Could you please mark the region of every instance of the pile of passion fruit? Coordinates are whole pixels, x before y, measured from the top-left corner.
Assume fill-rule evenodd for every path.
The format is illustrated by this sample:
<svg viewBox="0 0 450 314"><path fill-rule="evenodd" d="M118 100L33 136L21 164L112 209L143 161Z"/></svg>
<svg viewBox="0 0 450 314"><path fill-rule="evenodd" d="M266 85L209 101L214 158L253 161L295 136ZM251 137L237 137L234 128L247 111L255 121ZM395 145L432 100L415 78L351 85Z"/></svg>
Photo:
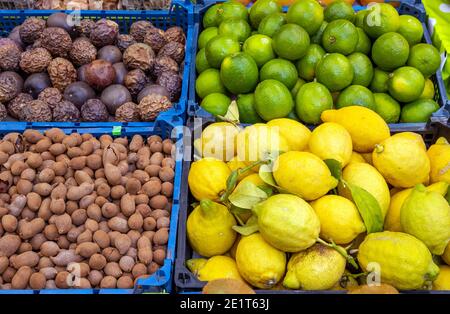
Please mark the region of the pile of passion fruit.
<svg viewBox="0 0 450 314"><path fill-rule="evenodd" d="M97 20L83 19L74 25L66 13L56 13L49 16L47 20L35 17L28 18L20 25L13 29L7 38L0 38L0 120L39 121L120 121L124 122L143 121L153 121L160 112L169 110L180 97L185 53L185 35L182 28L176 26L163 30L156 27L149 21L143 20L137 21L131 25L129 34L120 34L118 23L107 19Z"/></svg>

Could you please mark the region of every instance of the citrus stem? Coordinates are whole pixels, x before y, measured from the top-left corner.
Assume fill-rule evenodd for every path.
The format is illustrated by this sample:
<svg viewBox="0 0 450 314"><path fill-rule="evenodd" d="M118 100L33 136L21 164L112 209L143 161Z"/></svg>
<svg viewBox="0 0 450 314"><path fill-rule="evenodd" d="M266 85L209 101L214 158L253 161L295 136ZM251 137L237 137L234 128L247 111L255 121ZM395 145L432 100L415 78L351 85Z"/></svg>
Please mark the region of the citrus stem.
<svg viewBox="0 0 450 314"><path fill-rule="evenodd" d="M224 193L221 195L220 200L222 202L227 202L229 197L235 188L236 187L239 176L249 171L254 167L258 166L262 164L267 163L267 161L263 161L261 160L256 162L255 162L243 168L235 169L237 170L232 171L230 175L227 179L227 187Z"/></svg>
<svg viewBox="0 0 450 314"><path fill-rule="evenodd" d="M354 279L358 279L360 277L365 276L369 273L363 272L362 273L354 274L350 273L346 273L344 276L350 277Z"/></svg>
<svg viewBox="0 0 450 314"><path fill-rule="evenodd" d="M329 247L334 249L344 257L354 268L359 269L359 268L356 262L353 257L348 254L346 250L341 247L337 245L332 241L329 243L319 238L318 237L317 242L318 242Z"/></svg>

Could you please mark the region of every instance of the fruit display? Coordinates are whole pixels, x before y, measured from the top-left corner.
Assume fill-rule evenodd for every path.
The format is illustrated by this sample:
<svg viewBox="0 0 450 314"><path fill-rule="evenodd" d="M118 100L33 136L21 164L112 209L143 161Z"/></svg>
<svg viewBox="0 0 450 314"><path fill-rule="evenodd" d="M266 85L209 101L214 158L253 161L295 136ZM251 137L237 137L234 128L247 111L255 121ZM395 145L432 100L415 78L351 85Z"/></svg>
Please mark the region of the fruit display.
<svg viewBox="0 0 450 314"><path fill-rule="evenodd" d="M279 0L258 0L248 9L236 0L211 5L200 18L201 25L195 62L197 74L195 84L196 100L202 109L216 117L223 118L228 112L233 101L237 102L240 123L254 123L287 117L308 124L319 124L326 121L320 119L322 112L334 108L338 109L353 105L366 107L376 112L388 123L424 123L442 106L435 101L434 73L439 70L441 61L439 51L431 44L423 43L424 31L422 24L416 17L409 15L400 15L394 7L385 3L378 3L356 13L348 0L326 1L325 7L315 0L300 0L287 4L287 13L283 11Z"/></svg>
<svg viewBox="0 0 450 314"><path fill-rule="evenodd" d="M146 9L144 10L155 9L168 9L172 1L166 0L147 0L143 1L135 0L6 0L3 2L12 2L3 4L5 6L9 9L27 9L50 10L123 10L121 9L133 10Z"/></svg>
<svg viewBox="0 0 450 314"><path fill-rule="evenodd" d="M137 279L152 275L165 263L171 215L175 161L172 155L174 145L172 141L156 135L113 138L105 134L97 138L88 133L67 135L60 129L53 128L41 133L35 130L26 130L23 134L11 133L4 135L0 141L0 289L20 289L115 288L130 289L134 287Z"/></svg>
<svg viewBox="0 0 450 314"><path fill-rule="evenodd" d="M181 27L173 26L164 31L155 27L151 22L144 20L136 21L129 26L129 34L121 34L117 23L112 20L104 19L96 20L82 19L72 27L69 15L59 12L49 16L47 20L35 17L29 17L12 31L7 38L0 38L0 120L72 122L77 121L97 122L108 121L130 122L139 121L154 121L159 113L171 109L174 103L178 101L181 93L185 51L185 34Z"/></svg>
<svg viewBox="0 0 450 314"><path fill-rule="evenodd" d="M186 243L193 251L185 255L185 266L199 281L208 282L219 291L230 289L236 293L248 291L248 286L265 290L346 290L351 294L370 293L397 293L407 290L448 290L450 239L450 196L449 183L450 145L444 137L427 146L420 134L412 132L391 132L385 120L373 110L363 106L354 105L336 109L327 109L320 113L321 124L311 130L300 122L287 118L273 119L267 123L257 123L245 126L230 122L208 122L194 140L195 156L186 179L191 193L192 209L187 208ZM228 280L234 283L220 283L219 280Z"/></svg>

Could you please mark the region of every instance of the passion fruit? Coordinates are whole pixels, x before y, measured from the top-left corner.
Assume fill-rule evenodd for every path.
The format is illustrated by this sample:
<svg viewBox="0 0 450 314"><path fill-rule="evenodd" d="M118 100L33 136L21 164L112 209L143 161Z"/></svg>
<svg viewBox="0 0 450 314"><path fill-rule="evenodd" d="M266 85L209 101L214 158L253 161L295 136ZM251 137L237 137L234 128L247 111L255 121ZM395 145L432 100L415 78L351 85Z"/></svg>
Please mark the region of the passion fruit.
<svg viewBox="0 0 450 314"><path fill-rule="evenodd" d="M118 47L111 45L107 45L98 50L97 57L97 59L101 59L109 62L113 64L117 63L122 61L122 53Z"/></svg>
<svg viewBox="0 0 450 314"><path fill-rule="evenodd" d="M46 88L51 87L52 85L50 78L47 73L44 72L40 73L35 73L30 75L25 81L23 85L23 91L32 95L35 100L41 92Z"/></svg>
<svg viewBox="0 0 450 314"><path fill-rule="evenodd" d="M80 109L83 104L88 100L96 97L95 91L86 83L82 81L78 81L69 85L65 90L63 95L64 99L72 103L79 109Z"/></svg>
<svg viewBox="0 0 450 314"><path fill-rule="evenodd" d="M122 85L115 84L106 88L102 93L100 98L107 108L110 114L115 114L118 107L127 102L131 102L132 98L130 93L127 88Z"/></svg>
<svg viewBox="0 0 450 314"><path fill-rule="evenodd" d="M114 68L110 62L103 60L95 60L88 64L85 70L85 80L89 85L98 90L102 90L108 86L113 84L116 78L116 73Z"/></svg>

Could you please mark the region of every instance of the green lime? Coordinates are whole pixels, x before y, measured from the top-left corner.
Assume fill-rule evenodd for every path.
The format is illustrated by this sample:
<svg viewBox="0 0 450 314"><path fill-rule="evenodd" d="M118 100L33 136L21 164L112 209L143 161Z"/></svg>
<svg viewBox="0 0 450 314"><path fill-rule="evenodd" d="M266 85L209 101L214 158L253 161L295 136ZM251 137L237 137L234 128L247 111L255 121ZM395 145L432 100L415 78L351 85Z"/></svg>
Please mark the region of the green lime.
<svg viewBox="0 0 450 314"><path fill-rule="evenodd" d="M408 60L407 61L407 65L417 68L426 78L436 73L440 66L441 58L438 50L432 45L423 43L419 43L411 48Z"/></svg>
<svg viewBox="0 0 450 314"><path fill-rule="evenodd" d="M354 75L352 83L354 85L361 85L366 87L369 86L372 81L374 73L372 63L368 57L364 54L359 52L355 52L347 57L352 66Z"/></svg>
<svg viewBox="0 0 450 314"><path fill-rule="evenodd" d="M399 67L403 66L407 62L409 54L409 45L405 38L399 34L394 32L390 32L382 35L375 41L372 47L372 59L375 64L383 70L387 71L391 71Z"/></svg>
<svg viewBox="0 0 450 314"><path fill-rule="evenodd" d="M366 107L372 110L375 110L375 102L374 97L371 91L367 88L363 86L359 85L351 85L345 89L339 94L338 99L336 104L336 108L341 108L349 106L353 106L353 105Z"/></svg>
<svg viewBox="0 0 450 314"><path fill-rule="evenodd" d="M311 36L310 41L315 44L321 45L322 43L323 32L324 32L329 22L323 21L319 29L315 34Z"/></svg>
<svg viewBox="0 0 450 314"><path fill-rule="evenodd" d="M291 94L293 98L294 100L296 96L301 87L306 83L302 78L298 78L296 83L294 87L291 90Z"/></svg>
<svg viewBox="0 0 450 314"><path fill-rule="evenodd" d="M315 76L315 69L317 64L322 58L326 54L322 47L316 44L311 44L308 49L305 56L302 59L298 60L296 64L298 72L298 75L302 78L307 81L312 81Z"/></svg>
<svg viewBox="0 0 450 314"><path fill-rule="evenodd" d="M225 86L231 93L236 94L247 93L254 90L258 82L258 69L257 65L250 55L243 52L239 52L226 57L221 64L220 73L221 80Z"/></svg>
<svg viewBox="0 0 450 314"><path fill-rule="evenodd" d="M428 99L420 99L413 102L407 104L403 106L400 121L403 123L413 123L428 122L432 114L440 108L438 104L434 100Z"/></svg>
<svg viewBox="0 0 450 314"><path fill-rule="evenodd" d="M400 25L397 31L399 33L407 40L410 46L414 45L421 42L424 33L422 24L417 18L411 15L402 15L398 18L400 18Z"/></svg>
<svg viewBox="0 0 450 314"><path fill-rule="evenodd" d="M310 44L310 39L308 34L302 27L295 24L284 24L280 29L273 37L273 48L275 52L279 57L290 60L295 60L299 59L305 55L308 48Z"/></svg>
<svg viewBox="0 0 450 314"><path fill-rule="evenodd" d="M289 8L287 12L286 18L288 23L292 23L297 24L303 28L307 31L309 35L315 34L319 29L321 25L324 20L324 14L322 6L315 0L299 0L292 4Z"/></svg>
<svg viewBox="0 0 450 314"><path fill-rule="evenodd" d="M210 68L210 66L208 63L207 58L206 60L205 48L203 48L199 50L196 56L196 69L199 74L206 70Z"/></svg>
<svg viewBox="0 0 450 314"><path fill-rule="evenodd" d="M259 0L252 5L249 15L251 24L253 28L258 29L260 22L267 16L273 13L280 13L282 12L282 8L278 3L276 0Z"/></svg>
<svg viewBox="0 0 450 314"><path fill-rule="evenodd" d="M428 78L427 80L426 78L424 89L419 99L433 99L435 94L434 85L432 80Z"/></svg>
<svg viewBox="0 0 450 314"><path fill-rule="evenodd" d="M286 24L285 14L284 13L280 13L276 12L266 16L260 23L258 29L258 33L264 35L271 37L279 30L282 25Z"/></svg>
<svg viewBox="0 0 450 314"><path fill-rule="evenodd" d="M261 68L260 75L260 81L271 79L276 80L282 83L290 90L294 87L297 81L298 76L297 69L293 63L287 60L281 59L273 59L268 62Z"/></svg>
<svg viewBox="0 0 450 314"><path fill-rule="evenodd" d="M385 93L374 93L373 96L375 100L375 111L384 119L386 123L397 123L400 117L401 107L399 103L389 95Z"/></svg>
<svg viewBox="0 0 450 314"><path fill-rule="evenodd" d="M329 22L323 34L322 41L323 46L327 52L333 52L340 53L344 55L347 55L355 51L356 46L358 42L358 33L356 27L352 23L347 20L340 19Z"/></svg>
<svg viewBox="0 0 450 314"><path fill-rule="evenodd" d="M382 70L378 68L374 68L373 78L370 84L370 88L372 92L377 93L383 93L388 91L388 87L387 83L389 79L389 73Z"/></svg>
<svg viewBox="0 0 450 314"><path fill-rule="evenodd" d="M220 24L218 20L218 10L222 7L223 3L217 3L210 7L205 13L203 17L203 26L205 29L211 27L216 27Z"/></svg>
<svg viewBox="0 0 450 314"><path fill-rule="evenodd" d="M364 23L364 19L368 12L367 10L361 10L355 13L355 19L354 23L356 27L363 28Z"/></svg>
<svg viewBox="0 0 450 314"><path fill-rule="evenodd" d="M400 25L400 20L399 15L397 11L392 5L384 3L376 3L367 9L368 12L364 18L363 27L364 31L372 38L377 38L382 35L389 32L396 32Z"/></svg>
<svg viewBox="0 0 450 314"><path fill-rule="evenodd" d="M198 96L203 99L208 95L212 93L225 93L226 91L225 87L222 82L220 78L220 74L219 70L215 69L207 69L201 73L197 78L195 85L196 91Z"/></svg>
<svg viewBox="0 0 450 314"><path fill-rule="evenodd" d="M358 39L357 44L355 48L355 52L359 52L363 53L367 55L370 53L372 44L370 39L367 35L362 28L357 27Z"/></svg>
<svg viewBox="0 0 450 314"><path fill-rule="evenodd" d="M329 22L334 20L341 19L345 19L353 23L355 19L355 12L353 8L350 4L343 0L337 0L328 5L324 12L324 16L325 20Z"/></svg>
<svg viewBox="0 0 450 314"><path fill-rule="evenodd" d="M227 35L218 35L210 40L206 46L206 51L205 52L207 60L210 65L215 68L219 68L224 58L227 56L240 51L240 47L239 43L233 36Z"/></svg>
<svg viewBox="0 0 450 314"><path fill-rule="evenodd" d="M321 113L326 110L332 109L333 105L333 100L331 95L328 89L323 85L319 83L315 82L311 82L303 85L298 92L296 96L296 106L295 106L297 115L300 119L306 123L317 124L321 122Z"/></svg>
<svg viewBox="0 0 450 314"><path fill-rule="evenodd" d="M351 64L347 57L341 54L337 53L331 53L325 55L318 63L316 69L316 78L318 82L324 85L332 92L341 90L350 85L353 80L353 69Z"/></svg>
<svg viewBox="0 0 450 314"><path fill-rule="evenodd" d="M243 51L251 56L255 61L259 67L263 66L267 62L275 57L272 46L272 39L265 35L256 34L249 37L244 43L243 47Z"/></svg>
<svg viewBox="0 0 450 314"><path fill-rule="evenodd" d="M285 85L280 82L275 80L270 79L262 82L257 85L255 92L255 107L258 114L264 121L269 121L273 119L280 118L287 116L294 106L294 102L290 92Z"/></svg>
<svg viewBox="0 0 450 314"><path fill-rule="evenodd" d="M239 121L242 123L248 123L252 124L256 123L263 122L263 121L259 116L256 111L255 107L255 103L254 94L252 93L250 94L244 94L238 95L237 99L237 103L239 114Z"/></svg>
<svg viewBox="0 0 450 314"><path fill-rule="evenodd" d="M247 21L237 18L232 18L224 20L219 26L218 31L219 36L220 35L230 35L240 42L243 42L250 36L251 32L251 28Z"/></svg>
<svg viewBox="0 0 450 314"><path fill-rule="evenodd" d="M228 19L232 18L236 18L246 20L248 20L248 12L246 7L241 3L237 1L227 1L229 2L224 2L221 7L217 10L217 24L220 25L220 23Z"/></svg>
<svg viewBox="0 0 450 314"><path fill-rule="evenodd" d="M218 93L212 93L205 97L202 101L200 105L204 110L216 116L219 115L223 116L227 113L231 100L229 97L224 94Z"/></svg>
<svg viewBox="0 0 450 314"><path fill-rule="evenodd" d="M218 35L218 28L216 27L208 27L201 32L198 39L198 49L200 49L204 48L209 41L211 39Z"/></svg>
<svg viewBox="0 0 450 314"><path fill-rule="evenodd" d="M411 102L418 99L421 95L423 91L425 83L425 79L420 71L413 67L406 66L397 69L391 74L388 83L388 89L390 94L397 100L401 102Z"/></svg>

